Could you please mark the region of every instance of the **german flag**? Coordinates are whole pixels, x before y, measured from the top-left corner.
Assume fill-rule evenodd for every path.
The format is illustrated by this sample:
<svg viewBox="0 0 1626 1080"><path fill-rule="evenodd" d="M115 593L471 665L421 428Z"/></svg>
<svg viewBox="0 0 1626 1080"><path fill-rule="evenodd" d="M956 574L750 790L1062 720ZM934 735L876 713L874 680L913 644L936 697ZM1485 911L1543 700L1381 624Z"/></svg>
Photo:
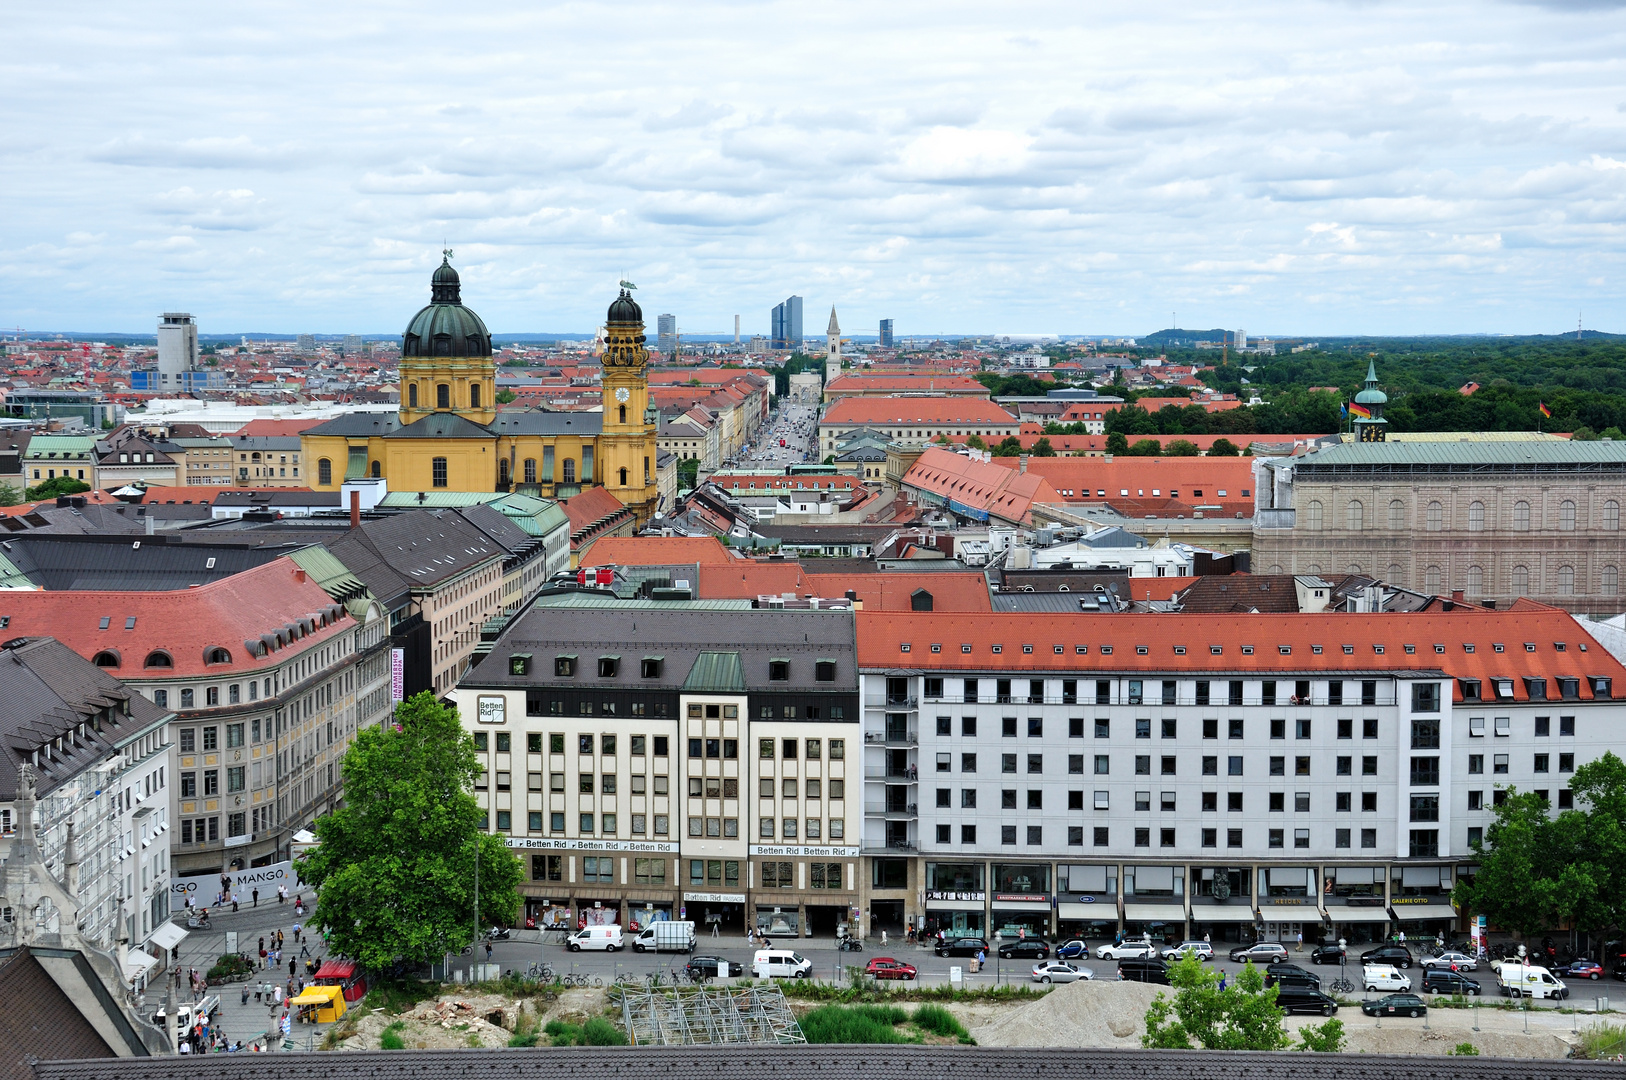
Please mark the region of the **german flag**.
<svg viewBox="0 0 1626 1080"><path fill-rule="evenodd" d="M1349 415L1354 418L1365 419L1370 419L1372 415L1370 408L1362 404L1353 402L1348 405Z"/></svg>
<svg viewBox="0 0 1626 1080"><path fill-rule="evenodd" d="M1539 404L1539 411L1543 418L1551 418L1553 414L1549 406L1544 402Z"/></svg>

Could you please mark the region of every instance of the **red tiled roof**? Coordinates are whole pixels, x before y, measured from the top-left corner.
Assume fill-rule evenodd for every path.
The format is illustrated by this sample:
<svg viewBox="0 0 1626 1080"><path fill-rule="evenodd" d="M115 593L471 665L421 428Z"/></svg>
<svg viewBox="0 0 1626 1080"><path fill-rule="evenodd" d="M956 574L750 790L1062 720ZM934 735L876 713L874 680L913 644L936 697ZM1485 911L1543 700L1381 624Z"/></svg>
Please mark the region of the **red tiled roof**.
<svg viewBox="0 0 1626 1080"><path fill-rule="evenodd" d="M907 667L937 671L1083 671L1251 673L1287 677L1296 672L1444 673L1453 679L1480 679L1482 695L1494 698L1493 679L1512 679L1514 701L1530 701L1525 678L1579 677L1581 700L1594 700L1589 677L1609 677L1616 693L1626 686L1626 669L1562 610L1524 601L1499 612L1462 604L1454 612L1273 614L1078 614L992 613L973 621L952 613L858 612L857 649L861 668ZM1461 684L1454 684L1454 699L1462 702ZM1548 694L1557 702L1557 687L1548 682Z"/></svg>
<svg viewBox="0 0 1626 1080"><path fill-rule="evenodd" d="M808 573L809 590L821 597L840 598L849 590L855 591L865 610L911 611L914 593L921 588L932 595L934 611L981 613L991 611L991 605L986 578L979 572L926 572L889 571L878 573Z"/></svg>
<svg viewBox="0 0 1626 1080"><path fill-rule="evenodd" d="M726 563L701 564L697 595L701 599L752 599L764 595L779 595L789 592L800 598L815 591L810 585L801 565L795 562L763 562L736 558ZM818 593L821 598L842 595L838 593Z"/></svg>
<svg viewBox="0 0 1626 1080"><path fill-rule="evenodd" d="M1015 426L1018 422L1015 416L991 401L972 397L922 397L845 397L831 405L820 421L820 426L879 424L888 425L911 424L986 424Z"/></svg>
<svg viewBox="0 0 1626 1080"><path fill-rule="evenodd" d="M193 677L225 680L282 663L281 647L256 658L245 644L317 615L317 627L297 642L300 646L337 636L356 625L343 609L290 558L280 559L194 588L157 592L79 591L8 591L0 595L0 616L8 616L7 630L14 636L52 636L88 660L104 650L115 651L121 662L114 673L121 679ZM174 667L146 669L144 661L155 650L169 654ZM218 647L229 651L231 663L205 665L205 652Z"/></svg>
<svg viewBox="0 0 1626 1080"><path fill-rule="evenodd" d="M1158 458L1117 456L1111 461L1095 457L1028 457L1028 474L1044 477L1062 501L1148 501L1175 500L1193 505L1220 505L1227 513L1237 511L1252 514L1252 458L1243 457L1192 457ZM993 458L993 465L1014 470L1019 466L1019 458Z"/></svg>
<svg viewBox="0 0 1626 1080"><path fill-rule="evenodd" d="M719 472L708 476L706 481L732 493L749 495L756 491L765 494L771 492L804 490L851 491L862 483L855 477L843 475L818 475L784 476L744 475L728 472Z"/></svg>
<svg viewBox="0 0 1626 1080"><path fill-rule="evenodd" d="M1205 400L1180 397L1142 397L1132 404L1149 412L1154 413L1167 406L1173 406L1181 408L1193 405L1201 405L1206 412L1213 413L1230 410L1242 407L1244 403L1236 398L1213 400Z"/></svg>
<svg viewBox="0 0 1626 1080"><path fill-rule="evenodd" d="M936 392L946 394L967 394L986 397L990 394L989 389L975 379L957 375L900 375L896 374L860 375L843 375L825 385L825 394L846 394L887 391Z"/></svg>
<svg viewBox="0 0 1626 1080"><path fill-rule="evenodd" d="M622 511L631 512L604 487L594 486L586 489L571 498L561 501L570 523L572 535Z"/></svg>
<svg viewBox="0 0 1626 1080"><path fill-rule="evenodd" d="M590 555L583 559L583 566L616 565L658 565L688 563L713 564L732 564L737 559L721 541L714 537L622 537L604 537L592 546Z"/></svg>
<svg viewBox="0 0 1626 1080"><path fill-rule="evenodd" d="M718 368L685 368L676 370L650 369L647 377L650 385L662 385L685 384L695 381L711 386L724 385L743 376L753 376L772 382L772 376L764 369Z"/></svg>
<svg viewBox="0 0 1626 1080"><path fill-rule="evenodd" d="M256 419L231 434L237 436L278 437L296 436L327 421L321 419Z"/></svg>
<svg viewBox="0 0 1626 1080"><path fill-rule="evenodd" d="M927 447L903 478L903 487L916 489L1005 521L1024 524L1031 523L1031 507L1034 502L1054 503L1062 500L1053 486L1040 474L1031 472L1024 474L992 462L984 462L937 447ZM859 401L876 399L847 399Z"/></svg>

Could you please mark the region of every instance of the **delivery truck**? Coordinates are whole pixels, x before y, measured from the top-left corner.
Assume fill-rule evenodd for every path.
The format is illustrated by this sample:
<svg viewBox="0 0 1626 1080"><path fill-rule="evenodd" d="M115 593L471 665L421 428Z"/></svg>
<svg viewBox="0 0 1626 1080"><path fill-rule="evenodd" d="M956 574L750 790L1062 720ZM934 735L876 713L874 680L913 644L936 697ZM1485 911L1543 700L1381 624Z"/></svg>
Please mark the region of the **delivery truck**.
<svg viewBox="0 0 1626 1080"><path fill-rule="evenodd" d="M633 942L633 949L638 952L653 951L679 951L693 953L696 939L694 921L659 920L651 923L640 932Z"/></svg>

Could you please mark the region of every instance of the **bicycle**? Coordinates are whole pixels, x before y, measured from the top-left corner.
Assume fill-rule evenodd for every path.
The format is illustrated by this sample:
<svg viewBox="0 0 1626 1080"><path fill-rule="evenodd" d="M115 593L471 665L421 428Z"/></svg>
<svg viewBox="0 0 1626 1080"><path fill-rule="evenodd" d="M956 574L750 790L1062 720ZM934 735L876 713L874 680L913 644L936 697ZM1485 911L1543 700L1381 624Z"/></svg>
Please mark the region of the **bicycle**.
<svg viewBox="0 0 1626 1080"><path fill-rule="evenodd" d="M1353 992L1355 988L1353 983L1346 979L1340 978L1331 982L1330 989L1335 993L1349 994Z"/></svg>

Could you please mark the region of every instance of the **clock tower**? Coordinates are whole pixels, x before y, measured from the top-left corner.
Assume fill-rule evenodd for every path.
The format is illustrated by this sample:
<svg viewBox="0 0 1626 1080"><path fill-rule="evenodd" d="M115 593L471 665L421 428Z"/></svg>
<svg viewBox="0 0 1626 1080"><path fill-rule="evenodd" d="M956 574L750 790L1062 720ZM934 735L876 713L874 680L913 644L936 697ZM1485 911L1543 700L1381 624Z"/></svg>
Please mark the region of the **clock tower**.
<svg viewBox="0 0 1626 1080"><path fill-rule="evenodd" d="M618 298L609 306L604 330L605 342L602 360L603 423L597 444L603 485L634 512L639 528L657 511L656 412L649 407L646 366L648 361L641 309L631 296L631 283L623 282Z"/></svg>

